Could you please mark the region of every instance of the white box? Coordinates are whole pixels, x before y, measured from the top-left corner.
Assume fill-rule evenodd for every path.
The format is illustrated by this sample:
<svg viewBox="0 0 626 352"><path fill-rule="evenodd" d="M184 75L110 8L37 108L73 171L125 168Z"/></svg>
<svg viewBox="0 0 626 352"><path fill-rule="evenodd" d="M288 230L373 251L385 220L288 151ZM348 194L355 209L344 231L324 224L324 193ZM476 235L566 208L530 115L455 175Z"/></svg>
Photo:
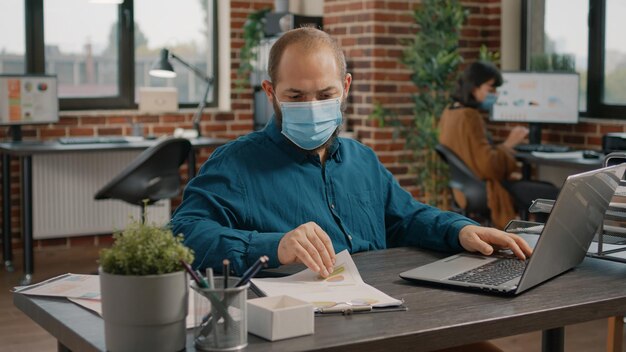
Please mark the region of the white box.
<svg viewBox="0 0 626 352"><path fill-rule="evenodd" d="M255 299L247 300L248 318L248 331L251 333L271 341L312 334L314 333L314 308L312 304L286 295L281 296L267 297Z"/></svg>
<svg viewBox="0 0 626 352"><path fill-rule="evenodd" d="M138 100L138 111L146 113L150 113L173 112L178 111L178 97L177 88L173 87L139 87L138 92L139 99Z"/></svg>

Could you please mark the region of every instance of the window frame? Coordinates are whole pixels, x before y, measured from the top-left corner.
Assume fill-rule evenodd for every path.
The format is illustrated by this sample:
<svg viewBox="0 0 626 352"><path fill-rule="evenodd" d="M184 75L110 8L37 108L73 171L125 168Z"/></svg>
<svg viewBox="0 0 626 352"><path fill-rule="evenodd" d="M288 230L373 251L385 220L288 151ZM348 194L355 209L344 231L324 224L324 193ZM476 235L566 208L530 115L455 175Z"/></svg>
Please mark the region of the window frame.
<svg viewBox="0 0 626 352"><path fill-rule="evenodd" d="M605 36L606 24L606 0L589 0L588 29L588 61L587 84L587 110L579 113L581 117L597 118L626 119L626 104L622 105L607 104L602 101L604 85ZM529 48L529 23L531 18L529 0L523 0L522 6L521 53L521 69L528 70L529 62L528 58Z"/></svg>
<svg viewBox="0 0 626 352"><path fill-rule="evenodd" d="M65 98L59 98L59 107L61 111L75 110L106 109L137 109L139 105L135 104L135 69L134 34L134 0L125 0L118 7L118 90L119 94L115 96L76 98L71 97ZM46 62L45 57L44 14L44 0L25 0L25 37L26 41L25 60L26 74L40 74L45 73ZM213 97L208 97L207 108L217 107L219 95L218 89L217 64L218 57L217 52L218 45L217 24L217 5L215 0L210 0L213 7L212 16L213 35L212 54L210 58L213 72ZM200 102L192 103L179 103L179 108L196 108Z"/></svg>

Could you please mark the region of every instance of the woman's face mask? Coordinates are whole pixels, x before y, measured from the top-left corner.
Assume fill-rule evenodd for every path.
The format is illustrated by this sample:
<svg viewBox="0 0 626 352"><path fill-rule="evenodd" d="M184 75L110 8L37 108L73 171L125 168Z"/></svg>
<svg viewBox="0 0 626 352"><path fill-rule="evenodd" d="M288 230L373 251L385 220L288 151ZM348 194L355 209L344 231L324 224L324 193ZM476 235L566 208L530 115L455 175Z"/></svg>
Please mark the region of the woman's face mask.
<svg viewBox="0 0 626 352"><path fill-rule="evenodd" d="M478 108L488 111L491 109L496 102L498 97L496 93L495 83L495 79L491 79L474 88L472 93L474 97L479 103Z"/></svg>
<svg viewBox="0 0 626 352"><path fill-rule="evenodd" d="M343 93L341 97L324 100L320 100L307 102L281 102L276 98L277 103L280 107L282 118L282 129L281 133L299 147L306 150L313 150L318 148L329 140L337 128L342 122L341 101Z"/></svg>
<svg viewBox="0 0 626 352"><path fill-rule="evenodd" d="M497 94L493 93L489 93L481 103L480 101L479 108L480 108L484 110L490 111L495 103L497 102L498 96Z"/></svg>

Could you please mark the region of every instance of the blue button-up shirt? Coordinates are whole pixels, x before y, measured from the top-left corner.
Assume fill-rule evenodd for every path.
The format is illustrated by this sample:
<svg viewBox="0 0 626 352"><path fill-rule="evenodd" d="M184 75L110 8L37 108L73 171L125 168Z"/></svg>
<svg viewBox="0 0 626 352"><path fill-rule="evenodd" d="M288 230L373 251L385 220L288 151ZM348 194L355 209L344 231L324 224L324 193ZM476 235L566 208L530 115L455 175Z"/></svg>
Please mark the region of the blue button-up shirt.
<svg viewBox="0 0 626 352"><path fill-rule="evenodd" d="M291 144L281 133L273 120L261 131L250 133L217 149L186 187L182 203L174 213L171 223L173 231L184 235L184 243L195 251L194 268L219 267L225 257L230 260L236 273L241 274L262 255L269 255L271 267L279 266L277 255L278 244L284 234L307 222L316 222L329 236L337 253L345 249L352 253L396 246L416 246L443 251L461 251L457 235L463 226L476 223L458 214L443 211L418 202L400 186L389 171L385 169L371 149L354 140L339 138L329 147L327 161L323 165L318 156L304 153Z"/></svg>

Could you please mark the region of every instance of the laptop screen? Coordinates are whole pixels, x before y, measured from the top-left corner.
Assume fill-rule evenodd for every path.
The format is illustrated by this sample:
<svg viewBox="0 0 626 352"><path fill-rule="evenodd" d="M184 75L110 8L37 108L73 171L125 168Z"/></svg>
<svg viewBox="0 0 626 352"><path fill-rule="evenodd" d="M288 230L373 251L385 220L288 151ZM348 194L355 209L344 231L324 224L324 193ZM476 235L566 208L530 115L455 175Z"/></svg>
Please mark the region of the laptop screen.
<svg viewBox="0 0 626 352"><path fill-rule="evenodd" d="M570 176L565 182L535 248L532 258L529 262L519 286L519 290L523 290L573 267L582 261L594 236L603 222L604 215L611 199L626 169L626 163L615 166Z"/></svg>

